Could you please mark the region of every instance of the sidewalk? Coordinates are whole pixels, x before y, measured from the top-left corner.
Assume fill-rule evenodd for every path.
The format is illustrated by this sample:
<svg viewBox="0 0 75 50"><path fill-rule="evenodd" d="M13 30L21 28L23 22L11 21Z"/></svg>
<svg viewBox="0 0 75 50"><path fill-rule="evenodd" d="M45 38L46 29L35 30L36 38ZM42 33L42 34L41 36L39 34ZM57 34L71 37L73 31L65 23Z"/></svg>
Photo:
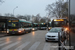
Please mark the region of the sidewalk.
<svg viewBox="0 0 75 50"><path fill-rule="evenodd" d="M0 31L0 38L6 36L7 35L5 31Z"/></svg>

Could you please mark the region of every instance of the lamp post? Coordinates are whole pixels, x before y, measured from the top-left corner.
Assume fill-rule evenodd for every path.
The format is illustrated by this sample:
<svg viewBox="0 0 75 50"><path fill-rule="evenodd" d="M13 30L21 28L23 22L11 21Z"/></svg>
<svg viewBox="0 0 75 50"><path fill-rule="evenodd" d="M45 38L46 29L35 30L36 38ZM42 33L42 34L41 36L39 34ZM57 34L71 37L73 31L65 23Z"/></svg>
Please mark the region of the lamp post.
<svg viewBox="0 0 75 50"><path fill-rule="evenodd" d="M71 23L70 22L71 18L70 20L71 11L70 13L71 9L70 11L71 5L71 0L67 0L68 2L68 14L69 20L68 18L69 22L69 31L70 29L70 25ZM71 46L71 39L70 30L69 33L69 46ZM71 50L70 48L69 50Z"/></svg>
<svg viewBox="0 0 75 50"><path fill-rule="evenodd" d="M48 14L47 19L47 30L49 26L48 25L49 21L48 17L50 16Z"/></svg>
<svg viewBox="0 0 75 50"><path fill-rule="evenodd" d="M13 10L13 15L14 17L14 12L17 7L18 9L18 6L16 6Z"/></svg>

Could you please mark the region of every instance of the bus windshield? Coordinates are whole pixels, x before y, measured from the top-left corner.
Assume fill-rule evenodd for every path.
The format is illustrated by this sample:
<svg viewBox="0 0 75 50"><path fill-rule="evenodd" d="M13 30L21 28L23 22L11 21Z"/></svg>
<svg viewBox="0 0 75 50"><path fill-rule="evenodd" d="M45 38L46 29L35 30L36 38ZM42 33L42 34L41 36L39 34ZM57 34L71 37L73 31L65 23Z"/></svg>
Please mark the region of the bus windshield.
<svg viewBox="0 0 75 50"><path fill-rule="evenodd" d="M54 24L54 26L59 27L63 27L65 23L64 21L55 21Z"/></svg>
<svg viewBox="0 0 75 50"><path fill-rule="evenodd" d="M52 26L55 27L66 27L67 25L67 19L57 19L52 21Z"/></svg>
<svg viewBox="0 0 75 50"><path fill-rule="evenodd" d="M34 27L38 27L38 25L34 25Z"/></svg>
<svg viewBox="0 0 75 50"><path fill-rule="evenodd" d="M46 24L42 24L44 25L41 25L41 27L46 27Z"/></svg>
<svg viewBox="0 0 75 50"><path fill-rule="evenodd" d="M50 24L49 22L48 27L51 27L51 23Z"/></svg>
<svg viewBox="0 0 75 50"><path fill-rule="evenodd" d="M33 27L38 27L38 24L33 24Z"/></svg>
<svg viewBox="0 0 75 50"><path fill-rule="evenodd" d="M19 28L20 26L19 22L9 22L8 24L8 28L11 29L15 28Z"/></svg>

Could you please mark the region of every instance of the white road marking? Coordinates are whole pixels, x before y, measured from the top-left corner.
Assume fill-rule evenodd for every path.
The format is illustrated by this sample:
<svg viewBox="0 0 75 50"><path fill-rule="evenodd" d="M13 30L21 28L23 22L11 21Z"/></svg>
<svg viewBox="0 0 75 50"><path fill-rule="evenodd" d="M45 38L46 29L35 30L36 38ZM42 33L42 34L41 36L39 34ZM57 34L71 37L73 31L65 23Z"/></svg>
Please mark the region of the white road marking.
<svg viewBox="0 0 75 50"><path fill-rule="evenodd" d="M7 44L12 42L10 41L8 42L7 42L0 44L0 46L6 45Z"/></svg>
<svg viewBox="0 0 75 50"><path fill-rule="evenodd" d="M25 42L25 43L15 49L16 50L21 50L29 44L31 42Z"/></svg>
<svg viewBox="0 0 75 50"><path fill-rule="evenodd" d="M43 50L50 50L50 43L45 43Z"/></svg>
<svg viewBox="0 0 75 50"><path fill-rule="evenodd" d="M2 48L1 50L7 50L12 47L18 44L19 43L21 42L19 41L14 43L13 43L7 46Z"/></svg>
<svg viewBox="0 0 75 50"><path fill-rule="evenodd" d="M0 41L1 44L3 41Z"/></svg>
<svg viewBox="0 0 75 50"><path fill-rule="evenodd" d="M5 38L0 38L0 40L3 40L9 38L11 37L3 37Z"/></svg>
<svg viewBox="0 0 75 50"><path fill-rule="evenodd" d="M37 42L33 44L29 49L30 50L37 50L35 49L39 46L40 42Z"/></svg>

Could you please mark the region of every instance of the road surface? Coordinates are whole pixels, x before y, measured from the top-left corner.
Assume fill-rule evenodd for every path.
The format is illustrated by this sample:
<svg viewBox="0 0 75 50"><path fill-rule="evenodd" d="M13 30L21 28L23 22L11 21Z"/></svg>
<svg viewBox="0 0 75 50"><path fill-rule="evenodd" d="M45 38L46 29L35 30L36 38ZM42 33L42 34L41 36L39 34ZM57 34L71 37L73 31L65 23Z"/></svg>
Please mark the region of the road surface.
<svg viewBox="0 0 75 50"><path fill-rule="evenodd" d="M29 33L22 35L11 35L4 37L0 38L0 50L58 50L57 45L58 47L58 42L45 42L45 35L47 32L47 30L36 30L38 31L33 31L30 33Z"/></svg>

